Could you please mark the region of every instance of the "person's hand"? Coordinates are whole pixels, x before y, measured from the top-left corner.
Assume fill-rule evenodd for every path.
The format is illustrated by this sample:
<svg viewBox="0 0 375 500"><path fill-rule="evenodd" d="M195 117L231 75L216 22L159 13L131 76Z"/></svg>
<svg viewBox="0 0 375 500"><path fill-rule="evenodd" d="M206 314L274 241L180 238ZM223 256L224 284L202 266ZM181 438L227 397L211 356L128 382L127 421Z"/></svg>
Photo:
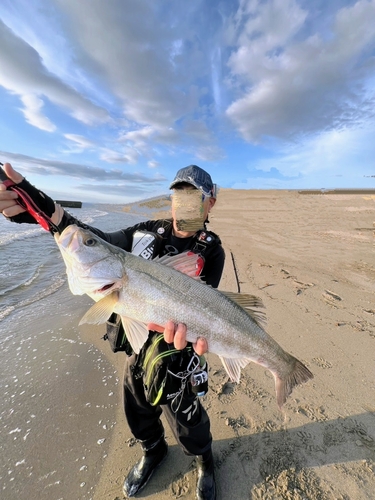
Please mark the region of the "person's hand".
<svg viewBox="0 0 375 500"><path fill-rule="evenodd" d="M14 182L20 188L28 194L40 211L51 217L53 223L57 225L62 219L63 211L60 205L56 205L52 199L29 182L8 163L5 163L3 169L8 178ZM0 182L0 213L12 221L18 223L23 223L38 224L33 216L22 208L17 202L18 194L11 189L7 190L3 182Z"/></svg>
<svg viewBox="0 0 375 500"><path fill-rule="evenodd" d="M7 190L4 184L0 181L0 212L6 217L10 218L25 212L16 201L18 197L17 193L11 190ZM5 162L3 169L10 180L17 184L21 182L24 178L21 174L12 168L11 164Z"/></svg>
<svg viewBox="0 0 375 500"><path fill-rule="evenodd" d="M169 344L173 343L176 349L180 350L185 348L187 344L186 336L187 330L186 324L180 323L176 325L173 321L169 321L163 326L152 323L148 324L148 329L152 331L157 331L164 334L164 340ZM206 339L202 338L198 338L196 343L193 344L193 347L196 353L200 356L204 355L208 350L208 345Z"/></svg>

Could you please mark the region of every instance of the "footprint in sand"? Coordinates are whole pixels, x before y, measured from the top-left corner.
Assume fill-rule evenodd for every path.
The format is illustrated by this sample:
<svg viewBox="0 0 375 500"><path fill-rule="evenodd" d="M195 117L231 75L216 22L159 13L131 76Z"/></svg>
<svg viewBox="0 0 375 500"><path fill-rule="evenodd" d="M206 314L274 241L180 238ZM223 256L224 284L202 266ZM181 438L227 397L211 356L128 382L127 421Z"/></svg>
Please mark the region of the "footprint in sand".
<svg viewBox="0 0 375 500"><path fill-rule="evenodd" d="M322 293L323 300L330 305L336 307L338 302L342 301L342 298L337 294L329 290L324 290L326 291Z"/></svg>

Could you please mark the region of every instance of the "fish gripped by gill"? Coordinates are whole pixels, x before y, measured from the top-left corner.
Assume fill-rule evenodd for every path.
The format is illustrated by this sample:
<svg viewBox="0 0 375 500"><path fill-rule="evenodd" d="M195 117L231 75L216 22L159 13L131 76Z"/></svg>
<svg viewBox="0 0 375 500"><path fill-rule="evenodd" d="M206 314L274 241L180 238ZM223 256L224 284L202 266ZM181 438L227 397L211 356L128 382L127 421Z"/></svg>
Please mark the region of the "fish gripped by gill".
<svg viewBox="0 0 375 500"><path fill-rule="evenodd" d="M163 325L169 320L187 325L187 341L195 343L199 336L206 338L210 352L218 355L231 381L239 382L241 371L250 361L269 369L274 376L277 402L280 409L295 386L312 378L312 373L297 359L285 351L261 326L263 315L255 310L262 305L260 299L251 295L223 292L206 285L196 275L197 255L191 252L149 260L136 256L110 244L86 229L71 224L60 235L56 234L55 238L65 262L71 293L78 295L87 294L96 302L82 318L81 323L104 324L113 311L120 315L129 341L137 354L148 337L147 323Z"/></svg>

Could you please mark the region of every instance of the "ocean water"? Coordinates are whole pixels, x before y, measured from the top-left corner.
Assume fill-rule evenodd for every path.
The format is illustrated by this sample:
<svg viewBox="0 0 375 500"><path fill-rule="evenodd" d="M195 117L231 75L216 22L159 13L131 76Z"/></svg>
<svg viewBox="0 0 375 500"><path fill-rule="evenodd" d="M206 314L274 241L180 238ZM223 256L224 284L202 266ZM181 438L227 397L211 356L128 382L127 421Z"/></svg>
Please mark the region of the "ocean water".
<svg viewBox="0 0 375 500"><path fill-rule="evenodd" d="M1 370L0 429L0 497L5 500L19 500L25 498L33 500L85 500L91 498L107 453L110 437L115 425L116 395L118 380L112 364L97 348L81 339L78 326L79 319L93 302L86 296L74 296L69 292L63 260L52 236L37 225L13 224L0 217L0 359ZM121 206L84 204L82 209L68 209L86 223L107 231L116 230L140 222L141 217L122 212Z"/></svg>

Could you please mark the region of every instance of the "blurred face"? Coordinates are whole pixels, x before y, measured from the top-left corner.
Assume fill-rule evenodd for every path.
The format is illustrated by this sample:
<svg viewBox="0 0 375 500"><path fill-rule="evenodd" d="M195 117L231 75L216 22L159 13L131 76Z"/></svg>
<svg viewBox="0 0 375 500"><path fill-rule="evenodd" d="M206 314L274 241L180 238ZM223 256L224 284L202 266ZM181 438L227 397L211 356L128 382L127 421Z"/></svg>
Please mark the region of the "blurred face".
<svg viewBox="0 0 375 500"><path fill-rule="evenodd" d="M211 197L207 197L199 190L189 184L187 184L173 190L172 201L172 215L174 222L174 229L179 233L194 233L203 227L208 215L216 200Z"/></svg>

